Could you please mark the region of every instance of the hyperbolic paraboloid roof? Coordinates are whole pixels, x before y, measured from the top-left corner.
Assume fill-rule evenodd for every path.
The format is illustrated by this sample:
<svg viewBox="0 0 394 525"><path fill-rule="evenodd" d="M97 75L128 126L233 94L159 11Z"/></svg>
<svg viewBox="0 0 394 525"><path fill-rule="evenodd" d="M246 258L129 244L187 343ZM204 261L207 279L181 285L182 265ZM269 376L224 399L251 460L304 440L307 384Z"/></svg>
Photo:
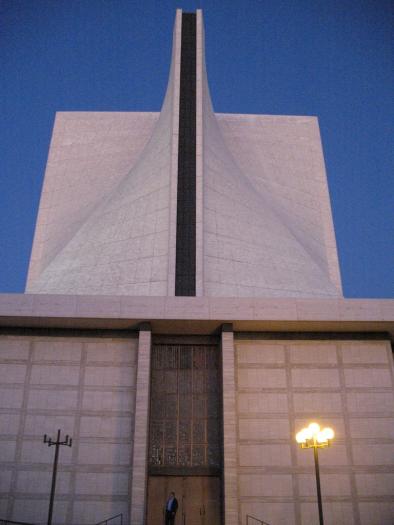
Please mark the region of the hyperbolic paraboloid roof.
<svg viewBox="0 0 394 525"><path fill-rule="evenodd" d="M110 113L70 112L57 114L46 171L28 277L27 292L41 293L152 296L188 295L230 297L333 297L342 295L336 245L318 124L316 117L219 114L213 112L206 75L202 13L184 14L178 9L175 22L171 70L166 96L160 113Z"/></svg>

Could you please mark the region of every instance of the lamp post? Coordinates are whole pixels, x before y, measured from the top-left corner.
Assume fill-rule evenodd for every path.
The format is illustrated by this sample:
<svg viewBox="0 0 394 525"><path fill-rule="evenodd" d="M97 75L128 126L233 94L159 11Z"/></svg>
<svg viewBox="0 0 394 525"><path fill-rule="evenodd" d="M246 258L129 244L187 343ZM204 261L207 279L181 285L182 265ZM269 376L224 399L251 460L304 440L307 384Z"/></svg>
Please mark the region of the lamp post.
<svg viewBox="0 0 394 525"><path fill-rule="evenodd" d="M313 448L314 454L315 469L317 492L319 515L319 521L320 525L324 525L320 483L319 465L318 456L318 448L325 448L329 446L331 441L334 437L334 430L328 427L321 429L319 423L311 423L308 427L304 428L296 434L296 440L300 445L302 449L306 449Z"/></svg>
<svg viewBox="0 0 394 525"><path fill-rule="evenodd" d="M51 441L53 440L45 434L44 437L43 442L49 446L55 445L55 452L53 468L52 481L50 497L47 525L52 525L52 517L54 500L56 481L58 460L59 454L59 446L63 445L71 447L72 445L72 439L67 434L64 441L60 441L60 432L60 428L57 433L57 437L55 441Z"/></svg>

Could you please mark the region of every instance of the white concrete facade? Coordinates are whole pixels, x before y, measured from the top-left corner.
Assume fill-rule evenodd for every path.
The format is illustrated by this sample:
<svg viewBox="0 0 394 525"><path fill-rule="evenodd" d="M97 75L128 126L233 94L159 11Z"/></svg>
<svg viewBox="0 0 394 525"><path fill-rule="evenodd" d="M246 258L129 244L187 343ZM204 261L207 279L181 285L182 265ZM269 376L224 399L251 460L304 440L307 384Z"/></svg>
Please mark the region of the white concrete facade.
<svg viewBox="0 0 394 525"><path fill-rule="evenodd" d="M175 258L179 108L181 11L177 10L174 32L174 43L168 88L161 113L59 113L56 119L42 195L26 291L31 293L90 294L102 295L171 296L175 295ZM196 110L196 295L216 297L337 297L342 295L339 267L317 118L313 117L214 114L206 75L202 13L197 11Z"/></svg>
<svg viewBox="0 0 394 525"><path fill-rule="evenodd" d="M149 113L94 113L89 123L89 113L62 113L57 115L42 195L26 291L90 294L160 295L173 295L168 277L169 271L174 265L174 233L171 226L174 221L173 199L176 203L177 136L179 103L179 62L180 46L179 39L180 25L175 23L173 52L168 88L160 115Z"/></svg>
<svg viewBox="0 0 394 525"><path fill-rule="evenodd" d="M326 525L391 525L394 515L393 497L394 455L394 372L390 341L394 335L394 300L367 301L336 299L246 299L154 297L140 298L2 294L0 298L0 471L0 517L45 525L53 454L42 442L42 435L61 429L74 437L73 449L62 449L55 512L57 525L89 525L122 511L126 524L141 525L145 524L147 467L146 458L150 347L152 338L165 334L182 336L184 343L190 336L215 337L222 354L224 454L223 477L224 525L245 525L246 514L252 514L273 525L308 525L318 522L312 453L298 449L294 439L295 431L312 419L334 427L337 435L330 449L320 452L324 516Z"/></svg>
<svg viewBox="0 0 394 525"><path fill-rule="evenodd" d="M245 524L245 516L249 514L260 517L269 523L290 525L318 523L318 510L315 497L316 486L312 450L300 450L293 436L310 421L315 420L335 428L336 436L331 447L320 451L319 456L325 523L349 525L388 524L394 519L393 492L393 397L392 352L389 342L379 341L313 340L281 340L261 341L257 335L252 338L241 336L235 342L237 365L238 476L240 495L239 499L241 522Z"/></svg>
<svg viewBox="0 0 394 525"><path fill-rule="evenodd" d="M1 450L0 517L37 524L47 523L48 505L54 449L43 444L44 433L55 439L58 428L62 430L62 438L68 433L73 439L72 448L61 447L59 462L56 502L54 508L54 523L90 524L121 512L128 516L130 501L131 466L132 462L131 449L134 434L136 378L136 366L138 341L135 337L121 338L51 336L39 334L30 337L0 335L1 375L0 412L1 424L0 446Z"/></svg>

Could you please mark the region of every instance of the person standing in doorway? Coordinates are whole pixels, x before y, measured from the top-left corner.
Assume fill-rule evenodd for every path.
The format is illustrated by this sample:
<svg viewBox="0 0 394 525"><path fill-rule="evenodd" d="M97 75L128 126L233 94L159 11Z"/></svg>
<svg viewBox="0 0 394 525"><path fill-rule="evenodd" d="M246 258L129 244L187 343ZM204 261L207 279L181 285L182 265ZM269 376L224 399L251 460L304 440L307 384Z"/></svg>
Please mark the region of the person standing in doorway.
<svg viewBox="0 0 394 525"><path fill-rule="evenodd" d="M178 507L178 502L175 496L175 492L171 492L166 503L165 512L165 525L174 525L175 523L175 518Z"/></svg>

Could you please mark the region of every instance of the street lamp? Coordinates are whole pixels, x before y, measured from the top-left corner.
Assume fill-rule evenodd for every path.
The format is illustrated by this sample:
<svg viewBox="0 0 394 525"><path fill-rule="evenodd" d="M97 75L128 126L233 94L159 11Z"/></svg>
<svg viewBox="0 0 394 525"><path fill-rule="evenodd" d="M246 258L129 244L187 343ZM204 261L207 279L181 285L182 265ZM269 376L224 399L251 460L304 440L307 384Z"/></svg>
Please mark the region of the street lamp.
<svg viewBox="0 0 394 525"><path fill-rule="evenodd" d="M321 495L318 455L318 448L325 448L329 446L331 441L334 437L334 430L328 427L321 429L319 423L310 423L308 427L304 428L296 434L296 440L300 445L302 449L306 449L313 448L314 454L315 469L318 501L319 517L319 521L320 525L324 525Z"/></svg>

